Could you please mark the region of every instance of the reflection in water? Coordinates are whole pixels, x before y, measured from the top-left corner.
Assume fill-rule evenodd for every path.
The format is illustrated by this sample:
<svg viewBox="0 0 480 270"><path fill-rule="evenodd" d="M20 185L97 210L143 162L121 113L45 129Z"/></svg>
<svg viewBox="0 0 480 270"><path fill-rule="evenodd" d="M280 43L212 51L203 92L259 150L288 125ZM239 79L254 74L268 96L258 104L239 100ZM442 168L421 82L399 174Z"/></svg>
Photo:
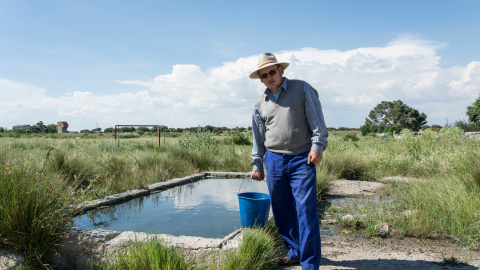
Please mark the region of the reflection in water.
<svg viewBox="0 0 480 270"><path fill-rule="evenodd" d="M249 179L207 179L131 200L121 204L90 211L85 214L74 219L75 226L84 229L100 228L118 231L129 231L170 234L177 236L184 235L211 238L222 238L241 226L237 193L242 192L257 192L268 193L266 182L260 182Z"/></svg>

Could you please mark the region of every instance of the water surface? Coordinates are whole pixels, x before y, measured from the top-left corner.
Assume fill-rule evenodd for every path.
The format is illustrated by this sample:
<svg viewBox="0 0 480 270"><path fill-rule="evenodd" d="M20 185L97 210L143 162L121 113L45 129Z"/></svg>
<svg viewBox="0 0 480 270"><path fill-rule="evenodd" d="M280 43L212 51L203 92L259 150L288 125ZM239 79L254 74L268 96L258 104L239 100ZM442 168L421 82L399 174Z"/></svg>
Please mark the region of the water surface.
<svg viewBox="0 0 480 270"><path fill-rule="evenodd" d="M123 232L128 231L169 234L176 236L184 235L189 236L196 236L208 238L222 238L241 227L237 193L246 192L260 192L268 194L267 186L265 181L260 182L249 179L207 179L180 186L146 196L134 199L121 204L90 211L85 214L74 219L74 226L84 229L99 228Z"/></svg>

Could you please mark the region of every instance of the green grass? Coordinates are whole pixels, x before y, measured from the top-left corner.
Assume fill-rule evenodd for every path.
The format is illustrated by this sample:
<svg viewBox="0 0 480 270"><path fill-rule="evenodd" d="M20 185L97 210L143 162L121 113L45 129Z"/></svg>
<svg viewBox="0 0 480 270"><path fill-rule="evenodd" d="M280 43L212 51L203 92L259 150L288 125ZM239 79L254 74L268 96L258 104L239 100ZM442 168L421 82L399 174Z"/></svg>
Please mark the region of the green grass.
<svg viewBox="0 0 480 270"><path fill-rule="evenodd" d="M273 269L277 264L279 253L279 243L268 231L261 229L250 229L245 231L244 231L242 243L238 249L239 250L228 250L224 256L220 258L221 269L230 270L264 270Z"/></svg>
<svg viewBox="0 0 480 270"><path fill-rule="evenodd" d="M56 175L50 175L43 172L30 163L12 163L3 157L0 161L0 232L0 244L7 245L25 254L28 265L34 268L45 264L48 253L61 235L61 230L69 226L73 215L65 207L74 202L71 195L75 185L69 185Z"/></svg>
<svg viewBox="0 0 480 270"><path fill-rule="evenodd" d="M192 269L192 263L186 259L185 259L181 248L175 247L170 247L161 240L153 237L145 241L137 241L131 242L128 250L118 252L113 262L107 263L92 264L89 268L93 270L106 270L110 269L121 270L183 270L188 270Z"/></svg>
<svg viewBox="0 0 480 270"><path fill-rule="evenodd" d="M0 214L9 218L2 218L0 229L1 243L9 245L26 253L32 261L41 261L66 223L65 206L73 201L79 202L142 187L154 183L206 171L226 171L247 172L251 170L250 161L251 145L236 145L229 136L216 136L194 133L187 136L162 138L162 145L158 148L158 139L153 136L141 136L137 138L121 139L119 143L106 135L70 136L40 136L0 137L0 187L2 198L10 198L1 202ZM460 129L443 129L438 133L427 131L418 138L404 129L401 139L358 136L359 140L345 140L342 133L332 133L329 139L329 147L324 154L322 163L317 167L317 182L319 199L329 190L332 180L343 179L374 181L386 176L404 176L425 179L421 182L397 183L378 201L370 202L361 207L354 205L334 211L340 216L349 212L362 219L362 223L348 224L369 235L375 235L379 223L386 222L391 228L391 232L413 237L453 237L472 247L480 247L480 218L478 211L480 204L480 141L465 139ZM53 217L59 222L50 222L46 217ZM51 197L44 194L56 194ZM405 211L414 214L405 215ZM253 254L241 255L248 257Z"/></svg>

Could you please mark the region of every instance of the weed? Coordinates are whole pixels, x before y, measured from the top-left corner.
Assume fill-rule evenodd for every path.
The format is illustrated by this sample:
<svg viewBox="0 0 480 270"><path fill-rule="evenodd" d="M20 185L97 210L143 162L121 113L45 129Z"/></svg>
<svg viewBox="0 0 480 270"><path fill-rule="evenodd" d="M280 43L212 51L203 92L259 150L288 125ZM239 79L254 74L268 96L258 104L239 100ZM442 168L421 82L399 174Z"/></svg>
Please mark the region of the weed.
<svg viewBox="0 0 480 270"><path fill-rule="evenodd" d="M67 205L72 204L73 200L70 194L75 187L66 183L63 179L47 174L42 173L32 164L25 166L10 164L6 165L7 160L3 160L0 172L0 208L2 215L0 222L0 242L24 253L28 264L36 266L43 265L49 252L61 234L61 230L69 226L73 214L66 210Z"/></svg>
<svg viewBox="0 0 480 270"><path fill-rule="evenodd" d="M242 243L238 251L228 251L224 258L222 264L224 269L251 270L257 270L272 269L277 265L278 249L278 244L266 231L257 229L252 229L244 231Z"/></svg>
<svg viewBox="0 0 480 270"><path fill-rule="evenodd" d="M93 270L97 270L116 269L120 270L147 269L163 269L188 270L192 269L192 263L186 260L181 249L176 247L169 247L163 240L152 237L144 242L140 241L135 241L130 244L128 251L120 252L117 255L115 260L111 263L92 264L89 268Z"/></svg>

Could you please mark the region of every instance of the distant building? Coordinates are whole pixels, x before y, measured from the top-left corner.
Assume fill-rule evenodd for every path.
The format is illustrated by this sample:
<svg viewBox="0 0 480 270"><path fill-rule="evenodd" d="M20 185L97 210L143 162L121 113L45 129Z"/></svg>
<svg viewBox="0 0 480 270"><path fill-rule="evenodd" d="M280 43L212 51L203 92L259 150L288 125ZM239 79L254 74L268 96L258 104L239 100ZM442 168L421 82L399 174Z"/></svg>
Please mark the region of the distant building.
<svg viewBox="0 0 480 270"><path fill-rule="evenodd" d="M15 129L18 130L26 130L30 128L32 126L28 125L17 125L13 126L14 131Z"/></svg>
<svg viewBox="0 0 480 270"><path fill-rule="evenodd" d="M66 122L58 122L57 125L57 133L68 133L67 129L68 127L68 123Z"/></svg>

